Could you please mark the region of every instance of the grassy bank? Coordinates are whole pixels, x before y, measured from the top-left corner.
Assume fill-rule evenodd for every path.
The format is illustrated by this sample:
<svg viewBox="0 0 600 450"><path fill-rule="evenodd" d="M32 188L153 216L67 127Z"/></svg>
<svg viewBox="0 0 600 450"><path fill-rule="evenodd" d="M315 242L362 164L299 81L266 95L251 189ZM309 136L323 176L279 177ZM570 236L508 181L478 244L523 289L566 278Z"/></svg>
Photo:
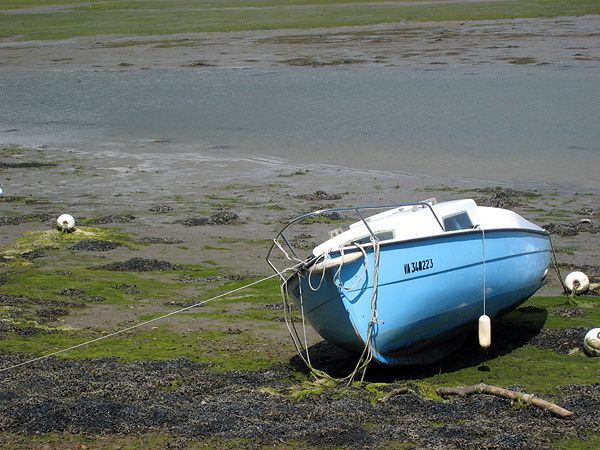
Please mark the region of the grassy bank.
<svg viewBox="0 0 600 450"><path fill-rule="evenodd" d="M177 0L169 2L149 1L113 1L71 2L51 0L34 0L26 2L9 1L0 3L0 12L20 8L30 8L0 14L0 38L10 37L25 40L73 38L79 36L110 35L156 35L186 32L205 32L327 27L366 25L404 21L424 22L429 21L503 19L541 17L576 16L591 14L600 14L600 0L535 0L464 3L419 4L398 2L391 3L380 0L367 3L357 0L306 0L292 4L283 0L248 1L234 0L225 2ZM69 7L57 6L69 2Z"/></svg>

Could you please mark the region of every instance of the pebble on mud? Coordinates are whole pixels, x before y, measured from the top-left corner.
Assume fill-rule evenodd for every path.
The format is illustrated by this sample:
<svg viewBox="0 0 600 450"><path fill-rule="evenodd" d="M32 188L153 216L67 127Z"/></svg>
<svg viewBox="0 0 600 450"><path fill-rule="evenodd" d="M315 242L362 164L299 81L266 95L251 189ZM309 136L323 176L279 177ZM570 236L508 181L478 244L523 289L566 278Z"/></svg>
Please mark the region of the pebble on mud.
<svg viewBox="0 0 600 450"><path fill-rule="evenodd" d="M337 193L335 194L329 194L322 190L318 190L313 193L296 195L295 198L312 201L326 201L339 200L342 198L342 194Z"/></svg>
<svg viewBox="0 0 600 450"><path fill-rule="evenodd" d="M11 225L18 225L23 223L36 222L44 222L50 220L52 216L49 214L34 213L32 214L28 214L16 216L10 216L0 217L0 226Z"/></svg>
<svg viewBox="0 0 600 450"><path fill-rule="evenodd" d="M90 222L96 224L120 223L128 223L132 222L137 219L135 216L127 214L118 214L116 215L109 215L90 219Z"/></svg>
<svg viewBox="0 0 600 450"><path fill-rule="evenodd" d="M573 307L555 307L550 310L550 314L557 315L563 317L582 317L587 315L587 311L583 308Z"/></svg>
<svg viewBox="0 0 600 450"><path fill-rule="evenodd" d="M575 348L581 348L587 329L584 327L573 327L575 328L555 329L544 329L530 340L528 344L540 348L549 349L559 353L566 354L570 353Z"/></svg>
<svg viewBox="0 0 600 450"><path fill-rule="evenodd" d="M85 294L84 290L80 288L76 288L70 287L72 288L66 288L58 291L57 293L58 295L67 296L80 296Z"/></svg>
<svg viewBox="0 0 600 450"><path fill-rule="evenodd" d="M551 223L543 226L543 228L551 234L554 234L562 236L575 236L582 232L586 232L594 234L600 232L600 226L590 220L584 220L568 223Z"/></svg>
<svg viewBox="0 0 600 450"><path fill-rule="evenodd" d="M52 299L47 299L33 298L15 295L5 294L0 294L0 303L12 305L42 305L55 307L78 308L84 308L86 305L82 302L75 302Z"/></svg>
<svg viewBox="0 0 600 450"><path fill-rule="evenodd" d="M489 195L488 197L477 198L476 203L481 206L485 206L501 208L511 208L519 206L523 203L519 199L526 198L539 197L539 194L528 191L521 191L510 188L505 188L499 186L491 188L492 187L477 189L477 191Z"/></svg>
<svg viewBox="0 0 600 450"><path fill-rule="evenodd" d="M106 251L114 249L122 245L122 244L115 242L106 240L88 239L83 239L66 248L70 250L91 251Z"/></svg>
<svg viewBox="0 0 600 450"><path fill-rule="evenodd" d="M175 209L171 206L166 204L160 204L152 206L149 210L151 212L161 212L159 213L170 212L174 210Z"/></svg>
<svg viewBox="0 0 600 450"><path fill-rule="evenodd" d="M242 275L222 275L214 276L198 277L194 277L190 275L184 274L176 275L172 277L173 280L188 283L197 283L212 282L235 281L240 281L248 278L252 278L257 276L249 275L246 276Z"/></svg>
<svg viewBox="0 0 600 450"><path fill-rule="evenodd" d="M142 292L136 287L138 286L134 285L122 284L119 284L110 286L114 289L124 290L126 294L138 294Z"/></svg>
<svg viewBox="0 0 600 450"><path fill-rule="evenodd" d="M36 315L46 318L56 317L60 317L65 316L69 314L69 312L67 309L59 308L43 308L36 311Z"/></svg>
<svg viewBox="0 0 600 450"><path fill-rule="evenodd" d="M209 217L203 217L182 219L175 222L187 226L194 226L217 225L229 225L242 223L237 213L226 211L220 211L213 214Z"/></svg>
<svg viewBox="0 0 600 450"><path fill-rule="evenodd" d="M306 233L302 233L292 238L290 242L293 247L302 250L311 249L317 246L316 242L311 240L312 235Z"/></svg>
<svg viewBox="0 0 600 450"><path fill-rule="evenodd" d="M9 168L34 168L53 167L57 165L57 163L47 162L41 162L34 161L30 162L0 162L0 169Z"/></svg>
<svg viewBox="0 0 600 450"><path fill-rule="evenodd" d="M116 271L134 271L138 272L153 271L161 271L176 270L177 266L167 261L163 261L155 259L148 259L139 257L135 257L125 261L110 263L105 265L94 267L98 269Z"/></svg>
<svg viewBox="0 0 600 450"><path fill-rule="evenodd" d="M138 241L139 243L144 244L180 244L185 242L183 241L178 239L162 237L148 236L144 236L146 237L141 237Z"/></svg>
<svg viewBox="0 0 600 450"><path fill-rule="evenodd" d="M21 257L28 260L32 260L42 258L46 256L47 256L46 253L43 248L39 248L34 250L28 251L21 254Z"/></svg>

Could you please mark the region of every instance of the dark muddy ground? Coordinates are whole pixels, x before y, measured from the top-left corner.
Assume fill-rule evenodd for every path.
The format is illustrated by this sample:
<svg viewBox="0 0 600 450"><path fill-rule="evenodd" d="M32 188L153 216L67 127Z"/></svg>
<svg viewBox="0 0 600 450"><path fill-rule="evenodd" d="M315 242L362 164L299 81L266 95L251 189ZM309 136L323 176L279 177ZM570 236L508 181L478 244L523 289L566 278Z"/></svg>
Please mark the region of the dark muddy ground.
<svg viewBox="0 0 600 450"><path fill-rule="evenodd" d="M35 161L29 162L6 162L0 161L0 169L4 169L27 168L38 168L53 167L57 165L57 163L48 163Z"/></svg>
<svg viewBox="0 0 600 450"><path fill-rule="evenodd" d="M138 257L134 257L125 261L119 261L104 265L99 267L100 269L116 271L133 271L138 272L161 271L173 270L177 266L167 261L163 261L155 259L150 259Z"/></svg>
<svg viewBox="0 0 600 450"><path fill-rule="evenodd" d="M162 431L188 438L211 438L220 437L249 439L256 444L276 444L293 440L315 445L360 448L383 445L392 440L410 443L419 448L547 448L560 436L585 437L588 433L600 431L596 415L600 405L600 384L584 386L567 386L561 389L559 403L578 412L573 420L561 420L544 411L532 408L515 408L507 400L484 395L453 399L440 402L426 399L412 394L396 397L384 404L376 402L362 387L352 387L341 397L335 391L294 400L264 392L264 388L283 389L288 385L290 373L286 367L251 373L216 373L205 366L184 360L141 362L124 364L112 359L90 360L48 360L1 374L3 387L0 397L0 430L22 433L70 432L96 434L139 433ZM21 361L17 356L4 356L0 358L3 366Z"/></svg>
<svg viewBox="0 0 600 450"><path fill-rule="evenodd" d="M122 244L112 241L96 239L84 239L72 245L67 248L71 250L96 251L105 251L112 250L120 246Z"/></svg>
<svg viewBox="0 0 600 450"><path fill-rule="evenodd" d="M492 188L491 187L479 189L477 191L488 196L475 199L478 205L502 208L512 208L520 206L524 203L523 199L539 197L539 194L531 191L516 190L511 188L505 188L497 186Z"/></svg>
<svg viewBox="0 0 600 450"><path fill-rule="evenodd" d="M11 225L16 225L24 223L35 222L43 222L48 221L52 218L50 214L44 214L34 213L32 214L27 214L12 216L8 216L0 217L0 226Z"/></svg>
<svg viewBox="0 0 600 450"><path fill-rule="evenodd" d="M146 236L141 238L137 241L143 244L180 244L184 242L183 240L173 238L161 237L150 236Z"/></svg>
<svg viewBox="0 0 600 450"><path fill-rule="evenodd" d="M209 217L201 217L187 218L176 222L189 227L195 226L214 225L226 225L237 224L241 223L239 215L233 212L227 211L220 211L213 214Z"/></svg>
<svg viewBox="0 0 600 450"><path fill-rule="evenodd" d="M483 394L441 401L414 394L396 396L384 404L379 401L386 393L403 384L397 370L373 366L366 375L367 382L392 381L383 385L364 384L328 389L292 399L288 394L297 384L297 372L307 370L295 356L289 363L254 372L217 372L209 366L184 360L124 362L114 358L79 360L49 359L0 373L0 431L24 436L55 432L85 435L130 435L150 433L163 433L175 436L177 448L186 448L188 440L199 441L221 439L219 446L243 444L248 447L294 443L319 447L380 448L405 443L410 448L429 448L546 449L562 438L582 439L600 432L597 414L600 404L600 383L562 386L548 398L576 414L571 420L560 419L543 410ZM516 347L527 344L565 353L580 344L586 329L541 330L523 329L507 323L498 325L498 339L491 351L483 355L471 336L462 352L470 356L466 364L481 362L481 371L490 370L484 362ZM353 356L322 341L311 348L314 364L335 375L345 375L356 361ZM0 354L0 368L23 362L23 356ZM417 379L435 368L403 370ZM531 307L525 310L535 314L539 308ZM452 364L445 364L443 370L451 370ZM522 387L515 385L508 388L521 391Z"/></svg>
<svg viewBox="0 0 600 450"><path fill-rule="evenodd" d="M322 190L318 190L313 193L296 195L296 198L312 201L326 201L339 200L342 198L342 194L337 193L333 194L330 194Z"/></svg>
<svg viewBox="0 0 600 450"><path fill-rule="evenodd" d="M589 219L582 219L576 222L564 223L551 223L544 226L545 229L552 234L556 234L562 236L576 236L581 232L596 233L600 232L600 226Z"/></svg>
<svg viewBox="0 0 600 450"><path fill-rule="evenodd" d="M529 345L532 345L536 347L550 349L562 353L567 354L576 350L581 351L584 337L589 330L584 327L575 327L577 328L557 329L545 329L543 330L529 341Z"/></svg>
<svg viewBox="0 0 600 450"><path fill-rule="evenodd" d="M90 219L90 222L94 224L98 224L121 223L130 223L137 219L135 216L128 214L116 214L112 215L102 216L101 217Z"/></svg>

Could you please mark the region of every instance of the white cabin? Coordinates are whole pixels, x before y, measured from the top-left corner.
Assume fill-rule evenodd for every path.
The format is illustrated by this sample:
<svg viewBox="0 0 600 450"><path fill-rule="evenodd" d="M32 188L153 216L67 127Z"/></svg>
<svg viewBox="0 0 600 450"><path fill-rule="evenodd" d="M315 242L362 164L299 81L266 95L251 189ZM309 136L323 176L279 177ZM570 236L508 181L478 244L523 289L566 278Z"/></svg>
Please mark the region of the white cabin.
<svg viewBox="0 0 600 450"><path fill-rule="evenodd" d="M421 238L474 229L492 230L497 229L524 229L542 231L542 228L528 221L519 215L509 210L499 208L479 206L471 199L456 200L437 203L434 199L424 201L432 208L423 205L405 206L388 210L365 219L370 229L381 242L392 241L402 241ZM313 254L316 256L358 243L362 244L370 242L370 233L362 220L350 225L348 231L334 230L338 234L313 249Z"/></svg>

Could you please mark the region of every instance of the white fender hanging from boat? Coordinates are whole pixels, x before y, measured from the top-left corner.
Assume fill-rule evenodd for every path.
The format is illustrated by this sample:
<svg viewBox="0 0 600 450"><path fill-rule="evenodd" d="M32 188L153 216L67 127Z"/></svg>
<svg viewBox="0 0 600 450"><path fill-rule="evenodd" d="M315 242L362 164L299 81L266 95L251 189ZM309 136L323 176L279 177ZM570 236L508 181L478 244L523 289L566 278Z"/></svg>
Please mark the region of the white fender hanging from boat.
<svg viewBox="0 0 600 450"><path fill-rule="evenodd" d="M585 353L591 356L600 356L600 328L594 328L588 332L584 338L584 342L583 345Z"/></svg>
<svg viewBox="0 0 600 450"><path fill-rule="evenodd" d="M586 292L589 288L590 283L588 276L584 273L580 271L574 271L567 275L564 281L565 285L569 291L578 294Z"/></svg>
<svg viewBox="0 0 600 450"><path fill-rule="evenodd" d="M56 222L59 229L60 230L64 232L70 232L74 230L75 228L75 219L69 214L62 214L57 218Z"/></svg>
<svg viewBox="0 0 600 450"><path fill-rule="evenodd" d="M485 314L481 316L480 315L478 325L479 325L478 329L479 343L482 348L489 348L491 345L491 321L490 317Z"/></svg>

